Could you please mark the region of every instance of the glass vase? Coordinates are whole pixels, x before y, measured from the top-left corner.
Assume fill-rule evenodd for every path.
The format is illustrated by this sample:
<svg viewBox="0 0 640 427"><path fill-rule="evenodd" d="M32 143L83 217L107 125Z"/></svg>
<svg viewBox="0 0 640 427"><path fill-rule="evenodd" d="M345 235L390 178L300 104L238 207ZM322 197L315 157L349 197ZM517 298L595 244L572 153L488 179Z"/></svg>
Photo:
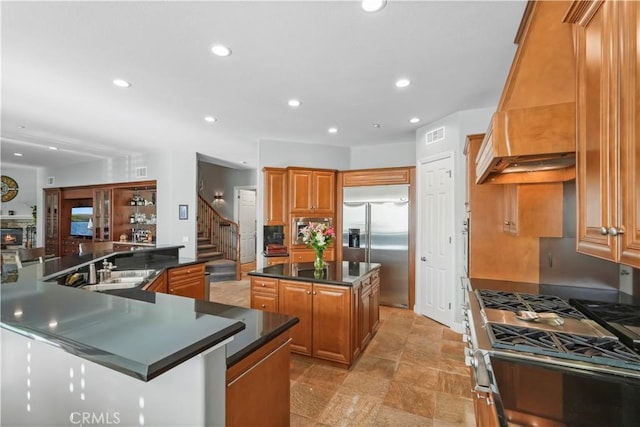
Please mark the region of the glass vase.
<svg viewBox="0 0 640 427"><path fill-rule="evenodd" d="M317 272L317 270L322 270L324 267L323 250L318 250L318 248L315 252L314 268Z"/></svg>

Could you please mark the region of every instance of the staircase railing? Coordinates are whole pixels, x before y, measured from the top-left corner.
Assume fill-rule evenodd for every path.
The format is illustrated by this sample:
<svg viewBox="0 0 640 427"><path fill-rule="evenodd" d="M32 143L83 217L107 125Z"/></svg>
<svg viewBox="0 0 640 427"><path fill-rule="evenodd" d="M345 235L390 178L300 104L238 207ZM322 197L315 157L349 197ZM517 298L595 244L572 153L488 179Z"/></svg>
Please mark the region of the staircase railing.
<svg viewBox="0 0 640 427"><path fill-rule="evenodd" d="M236 280L241 280L240 247L240 235L239 224L220 215L200 194L198 197L198 230L211 241L209 242L215 245L222 254L223 258L229 260L234 261L236 266Z"/></svg>

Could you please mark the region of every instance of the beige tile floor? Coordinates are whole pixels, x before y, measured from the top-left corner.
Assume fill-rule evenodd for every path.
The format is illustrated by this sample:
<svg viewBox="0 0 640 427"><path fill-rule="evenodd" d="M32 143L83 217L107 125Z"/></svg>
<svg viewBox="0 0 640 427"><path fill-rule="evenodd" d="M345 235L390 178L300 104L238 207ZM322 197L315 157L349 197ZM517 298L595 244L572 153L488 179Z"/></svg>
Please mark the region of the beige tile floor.
<svg viewBox="0 0 640 427"><path fill-rule="evenodd" d="M469 371L465 366L461 336L438 323L405 309L381 307L381 323L378 331L361 356L349 371L293 356L291 366L291 426L297 426L475 426L475 421L471 397ZM249 307L249 280L211 283L211 301Z"/></svg>

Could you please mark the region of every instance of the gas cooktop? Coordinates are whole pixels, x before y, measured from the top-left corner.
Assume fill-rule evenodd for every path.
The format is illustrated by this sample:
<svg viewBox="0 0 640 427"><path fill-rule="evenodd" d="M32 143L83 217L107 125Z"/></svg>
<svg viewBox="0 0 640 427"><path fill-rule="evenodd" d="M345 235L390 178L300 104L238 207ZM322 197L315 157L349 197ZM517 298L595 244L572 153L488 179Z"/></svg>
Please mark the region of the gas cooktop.
<svg viewBox="0 0 640 427"><path fill-rule="evenodd" d="M584 300L577 300L573 299L569 302L607 329L616 335L623 343L640 353L640 306L626 304Z"/></svg>
<svg viewBox="0 0 640 427"><path fill-rule="evenodd" d="M514 312L521 311L533 311L539 313L555 313L562 317L578 319L583 319L587 317L564 300L556 296L535 294L519 293L482 289L477 291L478 299L481 301L483 308L487 308Z"/></svg>

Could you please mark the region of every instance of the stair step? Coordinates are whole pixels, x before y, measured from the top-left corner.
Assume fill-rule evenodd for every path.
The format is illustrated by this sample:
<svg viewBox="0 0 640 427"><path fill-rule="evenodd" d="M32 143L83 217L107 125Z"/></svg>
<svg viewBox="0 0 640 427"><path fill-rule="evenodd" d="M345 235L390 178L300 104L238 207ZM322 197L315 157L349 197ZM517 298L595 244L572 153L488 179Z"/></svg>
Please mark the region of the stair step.
<svg viewBox="0 0 640 427"><path fill-rule="evenodd" d="M198 244L197 248L198 252L204 251L210 249L214 249L218 246L214 244Z"/></svg>
<svg viewBox="0 0 640 427"><path fill-rule="evenodd" d="M210 277L209 280L211 284L211 282L230 281L235 280L236 278L235 272L231 273L230 273L224 272L226 273L210 273Z"/></svg>

